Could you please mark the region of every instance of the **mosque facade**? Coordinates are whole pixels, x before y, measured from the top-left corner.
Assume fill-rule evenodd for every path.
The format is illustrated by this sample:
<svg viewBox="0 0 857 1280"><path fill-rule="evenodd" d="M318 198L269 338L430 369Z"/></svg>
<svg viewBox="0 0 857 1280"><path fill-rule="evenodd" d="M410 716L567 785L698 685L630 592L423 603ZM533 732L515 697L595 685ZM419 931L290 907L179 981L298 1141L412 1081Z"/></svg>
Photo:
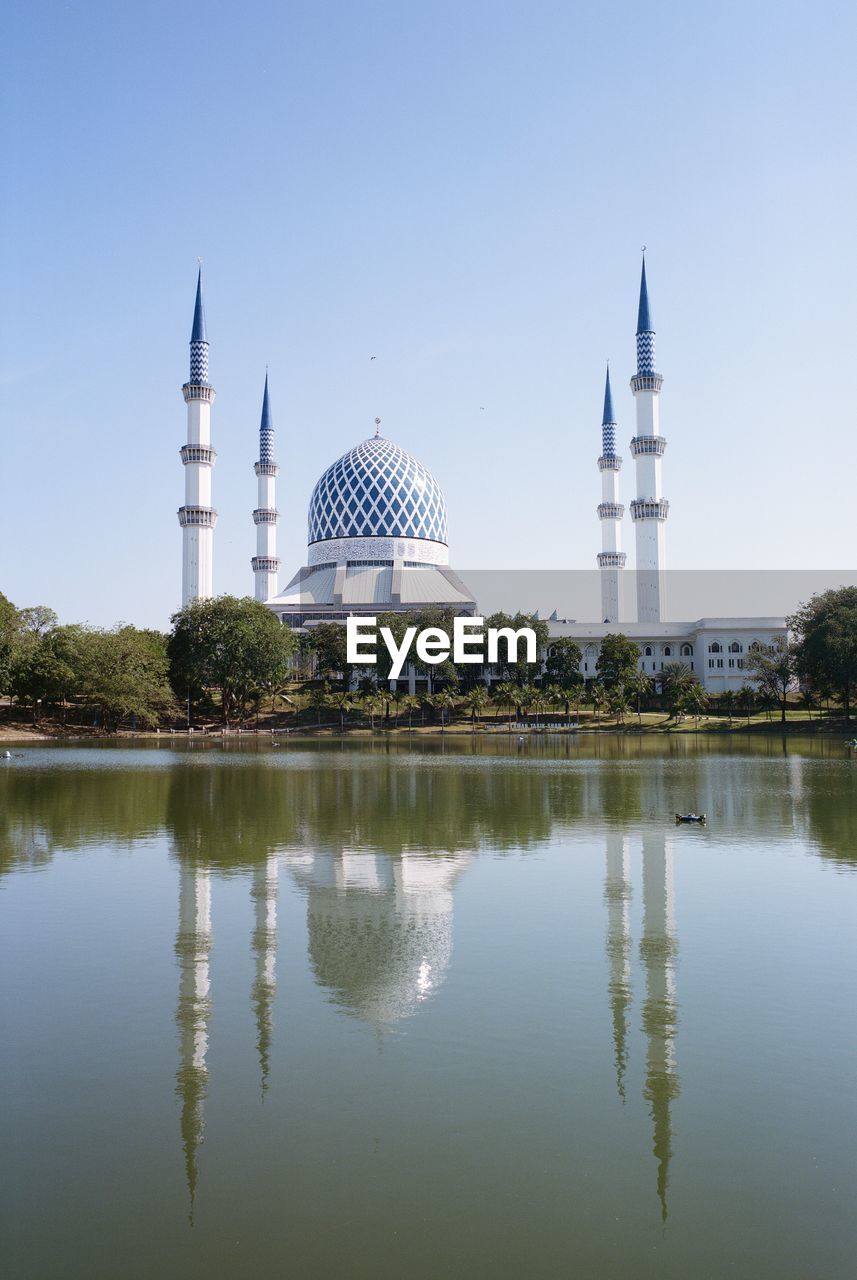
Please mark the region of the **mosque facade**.
<svg viewBox="0 0 857 1280"><path fill-rule="evenodd" d="M436 607L469 617L480 613L474 594L450 565L447 513L443 491L430 471L402 447L381 434L381 419L375 419L375 432L330 463L316 483L308 505L306 561L280 591L277 528L279 519L273 419L266 373L255 474L257 478L256 553L251 560L256 597L285 625L306 631L319 623L388 612L416 612ZM664 495L662 472L667 443L660 426L660 395L664 379L655 366L655 337L644 257L641 276L636 335L636 369L630 381L636 409L636 432L629 445L635 471L630 513L635 538L636 620L629 619L626 598L626 554L621 547L625 508L621 500L622 459L617 450L617 432L609 367L606 378L598 468L601 478L601 501L596 508L602 544L597 556L601 590L601 619L590 623L549 619L550 638L571 637L582 647L581 675L592 680L603 637L620 630L640 647L640 669L655 680L664 666L677 661L689 666L708 693L736 690L746 683L745 660L751 645L768 645L788 633L783 617L711 617L669 622L666 583L666 528L671 505ZM183 538L182 603L212 596L213 546L217 514L212 504L212 473L216 455L211 443L211 409L215 392L209 380L208 345L200 275L197 286L190 350L190 376L182 390L187 407L187 441L180 451L185 470L185 504L177 511ZM405 683L413 693L417 678L412 669Z"/></svg>

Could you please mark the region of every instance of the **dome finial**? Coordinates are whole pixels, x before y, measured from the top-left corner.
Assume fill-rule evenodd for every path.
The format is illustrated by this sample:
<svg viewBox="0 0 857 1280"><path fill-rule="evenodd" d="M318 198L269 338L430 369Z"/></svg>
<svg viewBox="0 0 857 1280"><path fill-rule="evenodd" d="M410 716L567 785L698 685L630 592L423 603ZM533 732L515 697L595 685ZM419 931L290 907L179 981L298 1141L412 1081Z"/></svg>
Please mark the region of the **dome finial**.
<svg viewBox="0 0 857 1280"><path fill-rule="evenodd" d="M381 420L379 416L374 419L375 427L375 438L378 438L380 435L380 430Z"/></svg>

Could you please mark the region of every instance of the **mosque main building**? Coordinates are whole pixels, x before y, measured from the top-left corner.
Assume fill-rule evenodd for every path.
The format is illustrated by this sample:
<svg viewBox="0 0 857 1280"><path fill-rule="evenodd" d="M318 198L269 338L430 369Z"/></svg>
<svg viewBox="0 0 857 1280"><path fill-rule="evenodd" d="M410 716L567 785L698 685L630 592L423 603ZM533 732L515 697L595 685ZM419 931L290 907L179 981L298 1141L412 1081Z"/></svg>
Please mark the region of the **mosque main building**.
<svg viewBox="0 0 857 1280"><path fill-rule="evenodd" d="M305 630L322 621L343 621L350 616L373 616L385 611L414 612L435 606L472 616L479 612L473 593L450 566L446 506L441 488L429 470L398 445L381 435L379 418L373 436L356 444L328 467L314 486L309 505L306 562L279 591L276 490L278 469L274 456L274 435L267 376L263 396L257 476L258 504L252 515L257 531L256 555L252 559L256 599L266 604L284 624ZM783 617L702 618L693 621L667 622L666 577L666 527L670 506L662 491L662 468L667 442L660 430L660 395L663 379L655 366L655 341L644 258L642 269L636 335L636 371L630 381L636 405L636 433L629 445L635 468L636 494L629 507L636 541L636 622L627 618L624 587L626 555L621 546L625 507L620 498L621 467L609 369L606 380L600 451L601 501L597 508L602 546L597 558L601 583L601 620L593 623L549 619L550 636L575 638L582 650L581 675L592 679L602 637L620 630L639 645L641 670L655 679L665 664L678 661L690 666L708 693L736 689L746 682L743 657L753 643L768 644L787 633ZM212 471L216 455L211 445L210 416L215 393L209 379L207 338L200 276L198 280L190 350L190 378L182 389L188 412L188 440L180 451L185 470L185 504L177 512L183 535L182 603L213 595L213 543L217 514L212 505ZM412 669L407 682L413 689L416 677Z"/></svg>

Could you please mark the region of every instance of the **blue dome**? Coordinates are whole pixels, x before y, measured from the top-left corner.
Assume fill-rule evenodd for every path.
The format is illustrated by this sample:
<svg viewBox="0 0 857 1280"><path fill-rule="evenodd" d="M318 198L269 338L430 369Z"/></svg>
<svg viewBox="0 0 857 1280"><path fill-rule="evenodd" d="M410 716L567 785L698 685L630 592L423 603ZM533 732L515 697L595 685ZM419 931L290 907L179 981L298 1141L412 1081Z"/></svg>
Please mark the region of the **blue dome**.
<svg viewBox="0 0 857 1280"><path fill-rule="evenodd" d="M447 517L443 494L431 473L400 447L383 437L378 436L363 441L333 463L323 474L314 488L308 511L308 544L332 539L368 537L397 537L447 543Z"/></svg>

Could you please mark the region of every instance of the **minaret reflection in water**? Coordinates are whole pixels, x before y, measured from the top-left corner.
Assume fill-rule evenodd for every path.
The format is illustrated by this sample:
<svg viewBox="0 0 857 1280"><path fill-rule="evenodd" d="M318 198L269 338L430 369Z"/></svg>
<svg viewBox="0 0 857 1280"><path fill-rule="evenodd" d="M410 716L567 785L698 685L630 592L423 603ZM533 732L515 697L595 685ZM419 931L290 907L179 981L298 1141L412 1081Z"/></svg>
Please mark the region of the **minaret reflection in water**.
<svg viewBox="0 0 857 1280"><path fill-rule="evenodd" d="M644 834L642 845L642 881L643 915L640 957L645 973L645 995L642 1011L642 1028L646 1041L645 1083L643 1091L653 1126L653 1150L657 1163L657 1191L664 1223L668 1214L669 1167L672 1154L672 1130L671 1103L680 1091L674 1049L678 1011L675 983L676 940L673 907L673 864L672 843L663 833ZM620 834L609 834L606 843L606 871L604 893L607 911L607 951L609 966L609 997L613 1028L615 1070L619 1095L625 1103L625 1074L628 1062L628 1016L633 997L631 976L630 879L629 838Z"/></svg>
<svg viewBox="0 0 857 1280"><path fill-rule="evenodd" d="M208 868L182 863L179 872L179 924L176 947L180 973L179 999L176 1017L179 1029L180 1059L176 1090L181 1103L181 1131L187 1184L190 1198L190 1219L192 1223L198 1173L198 1149L203 1139L203 1114L208 1075L206 1060L208 1048L208 1024L210 1013L210 988L209 959L212 939L211 920L211 880Z"/></svg>
<svg viewBox="0 0 857 1280"><path fill-rule="evenodd" d="M278 863L276 856L271 855L263 863L254 868L251 893L254 902L255 922L252 944L255 960L255 977L252 994L257 1030L257 1046L263 1095L266 1090L269 1070L273 1004L276 991L277 919Z"/></svg>

